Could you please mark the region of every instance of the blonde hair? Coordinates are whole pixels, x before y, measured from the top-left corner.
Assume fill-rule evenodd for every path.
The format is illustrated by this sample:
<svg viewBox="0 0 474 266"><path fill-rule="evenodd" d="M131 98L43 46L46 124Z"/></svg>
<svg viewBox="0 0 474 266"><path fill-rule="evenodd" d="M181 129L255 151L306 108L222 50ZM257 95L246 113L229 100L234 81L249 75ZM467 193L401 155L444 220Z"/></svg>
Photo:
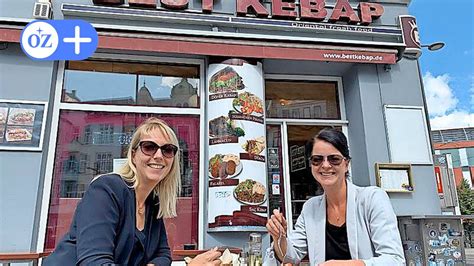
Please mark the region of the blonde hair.
<svg viewBox="0 0 474 266"><path fill-rule="evenodd" d="M128 149L127 157L127 161L119 171L119 173L124 180L133 184L134 189L138 186L140 181L137 177L137 171L132 159L133 152L137 150L140 140L144 134L149 134L156 130L160 130L162 134L170 140L172 144L176 145L178 147L178 151L174 157L170 172L157 184L153 190L155 196L159 196L160 204L157 218L168 218L177 217L176 208L177 198L181 189L181 179L179 161L180 163L179 146L177 138L174 132L163 120L153 117L149 118L138 127L133 135L131 142Z"/></svg>

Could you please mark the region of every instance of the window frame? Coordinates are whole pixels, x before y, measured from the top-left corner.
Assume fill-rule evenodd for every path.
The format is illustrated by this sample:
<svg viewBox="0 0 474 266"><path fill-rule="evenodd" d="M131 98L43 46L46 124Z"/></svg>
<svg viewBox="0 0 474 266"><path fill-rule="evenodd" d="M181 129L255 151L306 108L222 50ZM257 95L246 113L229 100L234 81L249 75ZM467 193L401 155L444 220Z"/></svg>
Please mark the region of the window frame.
<svg viewBox="0 0 474 266"><path fill-rule="evenodd" d="M346 117L346 113L344 99L342 77L321 76L307 75L291 75L269 74L264 75L264 83L268 80L275 81L306 81L310 82L325 81L329 81L336 82L337 86L338 100L337 98L341 119L307 119L303 118L299 119L289 118L266 118L266 125L278 125L281 129L282 160L283 170L283 176L284 192L286 218L288 222L288 228L293 231L292 206L292 200L290 186L291 186L290 173L290 162L288 154L289 150L288 144L288 126L297 125L331 126L340 126L344 134L348 137L348 122ZM349 136L348 138L348 145L350 148ZM349 167L349 172L352 172L351 167ZM351 175L349 175L349 179L351 179Z"/></svg>
<svg viewBox="0 0 474 266"><path fill-rule="evenodd" d="M72 103L62 102L62 89L64 84L64 80L66 61L59 61L57 64L56 80L53 92L52 118L50 139L48 143L46 164L40 209L37 241L36 245L38 250L44 250L47 231L47 226L50 204L54 169L55 165L57 139L59 135L60 112L64 110L75 111L91 111L104 112L127 113L144 113L166 115L198 115L200 128L199 131L199 139L200 143L205 143L205 90L207 82L206 73L206 60L198 58L176 58L144 55L96 53L89 59L94 60L127 61L137 63L162 63L194 65L199 67L199 73L200 77L198 93L200 100L200 104L199 108L168 107L149 106L134 106L114 105L92 104ZM198 249L204 248L204 211L205 196L202 193L204 190L205 173L204 168L205 156L200 156L199 161L199 184L198 227ZM199 154L205 154L205 145L200 145Z"/></svg>

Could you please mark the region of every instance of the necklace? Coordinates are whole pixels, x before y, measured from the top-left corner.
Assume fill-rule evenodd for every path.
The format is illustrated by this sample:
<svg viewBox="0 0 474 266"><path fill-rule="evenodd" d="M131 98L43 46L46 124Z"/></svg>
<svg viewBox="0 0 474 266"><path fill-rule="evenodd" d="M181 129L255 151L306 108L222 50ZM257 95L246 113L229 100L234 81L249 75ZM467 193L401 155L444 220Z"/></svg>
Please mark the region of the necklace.
<svg viewBox="0 0 474 266"><path fill-rule="evenodd" d="M341 215L340 211L337 211L336 208L330 208L334 211L331 212L332 215L331 215L334 220L335 218L337 223L338 222L341 220Z"/></svg>

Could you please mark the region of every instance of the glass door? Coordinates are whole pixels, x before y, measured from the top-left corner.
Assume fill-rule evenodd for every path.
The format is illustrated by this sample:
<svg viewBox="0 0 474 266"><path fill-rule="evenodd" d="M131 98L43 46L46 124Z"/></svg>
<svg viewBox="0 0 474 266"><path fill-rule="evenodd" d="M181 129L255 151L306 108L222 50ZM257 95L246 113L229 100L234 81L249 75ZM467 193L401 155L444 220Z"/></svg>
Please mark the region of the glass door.
<svg viewBox="0 0 474 266"><path fill-rule="evenodd" d="M290 192L291 213L292 223L294 225L302 210L303 204L312 197L323 193L322 189L318 182L313 178L305 151L306 142L325 126L303 125L287 125L287 151L288 161L289 185L287 188Z"/></svg>
<svg viewBox="0 0 474 266"><path fill-rule="evenodd" d="M305 151L305 147L308 140L316 135L319 131L328 126L322 125L294 125L285 122L275 125L267 125L268 160L267 167L267 176L269 192L269 209L271 214L273 209L279 209L285 216L291 226L294 226L305 202L312 197L323 194L322 188L312 175ZM336 128L341 130L341 126ZM286 199L290 200L286 204Z"/></svg>

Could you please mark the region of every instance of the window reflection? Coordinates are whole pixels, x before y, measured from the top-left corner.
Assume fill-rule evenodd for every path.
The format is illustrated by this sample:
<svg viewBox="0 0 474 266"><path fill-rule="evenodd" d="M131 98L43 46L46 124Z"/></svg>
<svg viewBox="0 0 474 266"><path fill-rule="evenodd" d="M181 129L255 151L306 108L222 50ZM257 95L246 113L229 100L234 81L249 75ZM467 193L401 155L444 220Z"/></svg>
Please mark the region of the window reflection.
<svg viewBox="0 0 474 266"><path fill-rule="evenodd" d="M46 249L51 250L68 229L78 202L83 196L93 178L98 175L112 172L120 165L120 161L126 158L132 135L136 127L150 116L158 117L166 122L174 129L179 141L182 190L178 202L178 217L166 220L166 226L171 227L175 224L183 224L187 231L169 233L169 242L172 249L181 249L184 243L197 243L197 221L199 193L198 189L199 179L199 115L168 115L121 113L82 111L61 111L60 118L53 176L53 186L48 219Z"/></svg>
<svg viewBox="0 0 474 266"><path fill-rule="evenodd" d="M197 87L198 89L199 79L194 79L169 77L139 76L139 83L142 84L137 94L137 105L173 107L194 107L198 106Z"/></svg>
<svg viewBox="0 0 474 266"><path fill-rule="evenodd" d="M336 82L321 82L281 81L267 80L265 84L266 103L267 117L274 118L307 119L340 119L339 105Z"/></svg>
<svg viewBox="0 0 474 266"><path fill-rule="evenodd" d="M121 62L109 62L105 63L100 61L85 61L81 62L68 62L65 73L62 98L63 102L75 103L152 106L195 108L199 108L199 98L198 94L200 79L198 66L191 66L156 64L141 64Z"/></svg>

